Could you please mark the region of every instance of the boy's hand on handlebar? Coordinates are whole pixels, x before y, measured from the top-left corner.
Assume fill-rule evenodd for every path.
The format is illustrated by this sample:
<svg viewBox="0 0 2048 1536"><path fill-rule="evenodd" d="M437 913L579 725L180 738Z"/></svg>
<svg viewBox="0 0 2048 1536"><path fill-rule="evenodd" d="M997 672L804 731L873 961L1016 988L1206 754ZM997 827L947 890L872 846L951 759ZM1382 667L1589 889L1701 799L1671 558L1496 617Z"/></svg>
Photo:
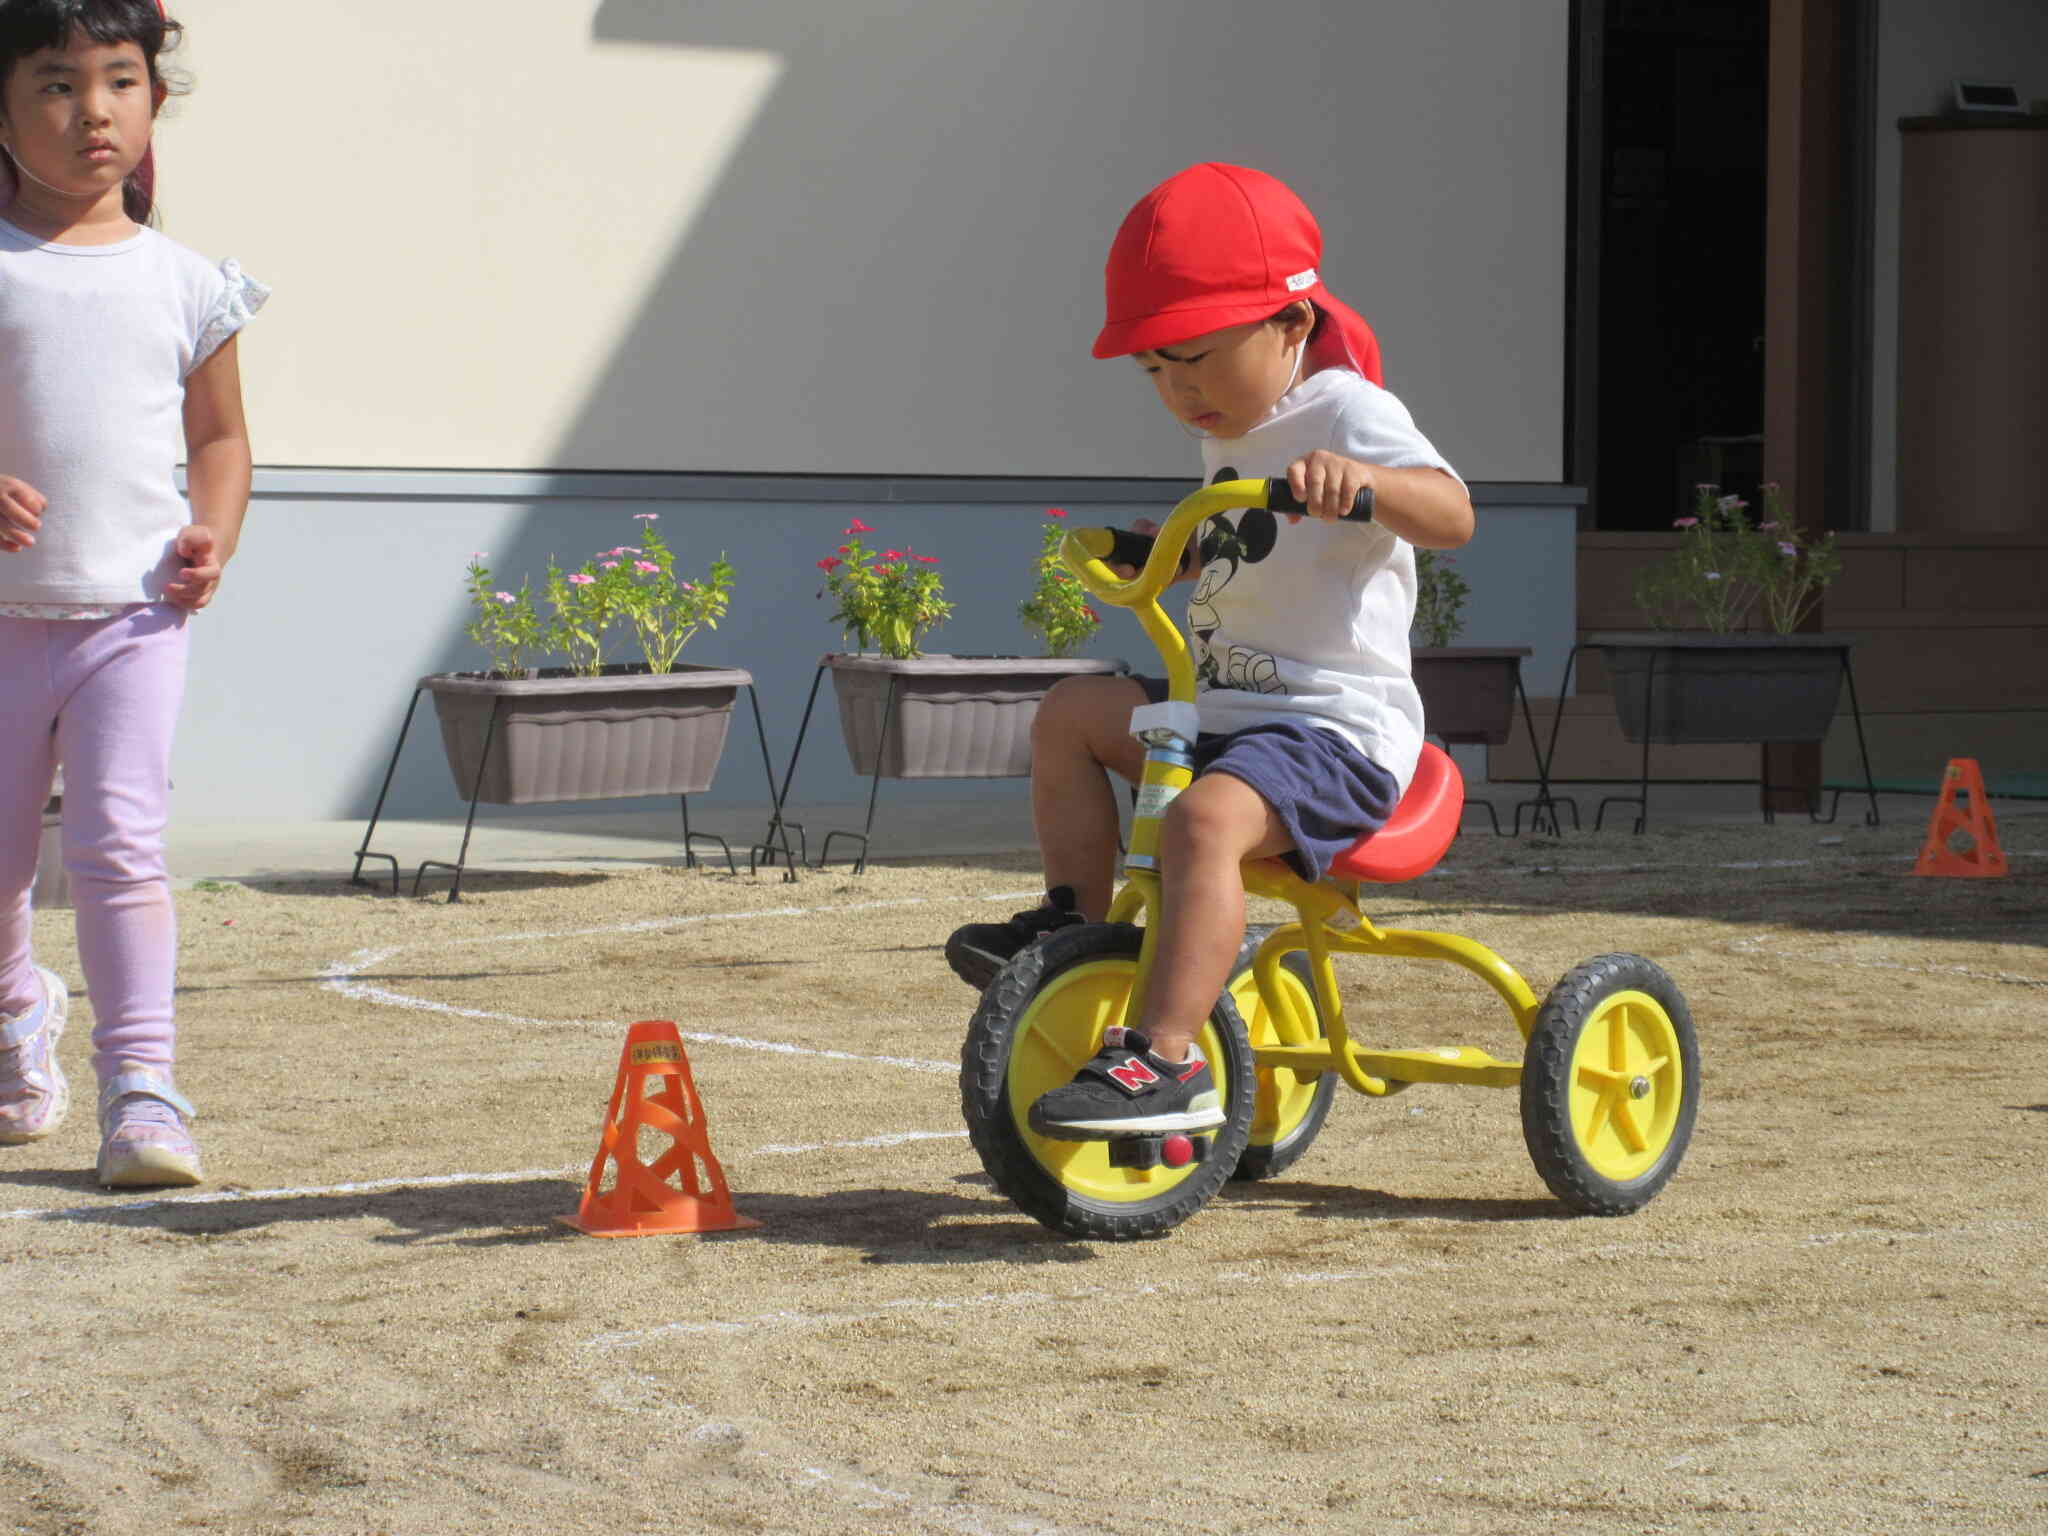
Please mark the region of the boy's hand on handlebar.
<svg viewBox="0 0 2048 1536"><path fill-rule="evenodd" d="M1199 560L1193 539L1183 553L1181 565L1169 584L1177 583L1192 578L1197 572ZM1160 524L1146 518L1139 518L1134 520L1130 531L1149 540L1158 534ZM1139 566L1109 560L1108 567L1121 580L1134 580L1139 573Z"/></svg>
<svg viewBox="0 0 2048 1536"><path fill-rule="evenodd" d="M1316 450L1296 460L1288 466L1286 478L1295 496L1306 504L1308 515L1327 521L1337 520L1352 508L1359 492L1373 486L1373 467L1327 450ZM1299 523L1300 514L1288 513L1289 523Z"/></svg>
<svg viewBox="0 0 2048 1536"><path fill-rule="evenodd" d="M15 477L0 474L0 552L19 552L35 543L34 534L40 529L42 514L46 508L45 498L33 487Z"/></svg>

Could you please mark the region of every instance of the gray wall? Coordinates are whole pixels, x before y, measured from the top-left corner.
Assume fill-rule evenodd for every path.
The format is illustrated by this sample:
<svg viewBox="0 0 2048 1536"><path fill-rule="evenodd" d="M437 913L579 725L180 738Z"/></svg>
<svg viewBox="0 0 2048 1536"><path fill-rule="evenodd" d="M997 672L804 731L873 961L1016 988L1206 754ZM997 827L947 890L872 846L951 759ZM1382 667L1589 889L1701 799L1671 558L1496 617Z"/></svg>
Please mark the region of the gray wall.
<svg viewBox="0 0 2048 1536"><path fill-rule="evenodd" d="M698 635L683 659L743 667L754 674L777 767L789 750L819 656L841 646L815 568L857 514L885 540L939 555L956 615L926 646L933 652L1031 652L1031 638L1016 616L1047 505L1064 505L1072 523L1122 524L1169 506L1192 482L874 481L669 475L533 475L441 472L261 471L243 546L216 605L195 619L191 684L174 765L176 815L211 820L367 817L417 677L431 671L479 668L484 658L464 636L463 570L472 551L487 551L495 573L540 575L550 554L571 567L598 549L633 541L635 513L655 511L684 571L699 569L722 549L738 568L732 612L719 630ZM1474 485L1480 533L1456 558L1472 587L1465 644L1531 644L1530 692L1552 691L1572 641L1577 491L1559 486ZM444 816L461 811L425 700L394 779L387 815ZM796 778L795 802L849 800L866 791L847 766L827 686ZM705 806L765 804L769 797L752 734L742 715ZM1129 616L1111 612L1091 651L1148 664L1151 651ZM895 785L889 797L1019 793L1017 782Z"/></svg>

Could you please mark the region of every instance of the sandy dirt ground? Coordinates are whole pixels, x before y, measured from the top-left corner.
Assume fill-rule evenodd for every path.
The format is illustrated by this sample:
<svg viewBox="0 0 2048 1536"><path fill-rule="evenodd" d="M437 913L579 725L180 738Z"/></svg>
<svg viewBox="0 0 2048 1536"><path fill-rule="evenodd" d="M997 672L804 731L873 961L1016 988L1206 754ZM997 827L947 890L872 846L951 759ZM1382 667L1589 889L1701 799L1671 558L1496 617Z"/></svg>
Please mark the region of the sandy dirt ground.
<svg viewBox="0 0 2048 1536"><path fill-rule="evenodd" d="M2048 817L2004 827L2013 875L1983 882L1908 877L1921 827L1746 826L1460 841L1441 869L1372 905L1382 923L1466 933L1495 947L1539 989L1593 953L1632 949L1663 963L1688 994L1702 1040L1704 1101L1690 1155L1667 1191L1632 1218L1566 1218L1529 1165L1512 1092L1424 1087L1385 1101L1343 1093L1316 1147L1273 1182L1235 1186L1166 1239L1125 1245L1071 1243L1016 1213L982 1175L958 1115L957 1054L972 1001L937 949L955 923L1007 914L1035 889L1023 859L891 864L781 881L675 870L471 875L462 904L386 897L333 882L183 891L182 1084L199 1105L209 1184L166 1199L96 1189L90 1092L52 1140L0 1151L0 1533L928 1532L1925 1533L2048 1531ZM562 1229L594 1150L628 1022L676 1019L740 1210L765 1226L719 1237L598 1241ZM1347 960L1346 1004L1373 1043L1515 1049L1508 1015L1481 984L1446 967ZM39 956L81 986L68 913L38 915ZM88 1084L86 1000L62 1056Z"/></svg>

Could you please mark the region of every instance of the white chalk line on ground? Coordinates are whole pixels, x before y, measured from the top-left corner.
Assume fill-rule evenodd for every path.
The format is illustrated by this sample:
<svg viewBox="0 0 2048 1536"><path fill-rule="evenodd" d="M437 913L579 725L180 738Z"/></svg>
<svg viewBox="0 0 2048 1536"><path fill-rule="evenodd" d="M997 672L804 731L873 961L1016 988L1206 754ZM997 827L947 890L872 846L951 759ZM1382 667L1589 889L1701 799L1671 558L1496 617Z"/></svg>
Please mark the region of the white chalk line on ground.
<svg viewBox="0 0 2048 1536"><path fill-rule="evenodd" d="M59 1208L24 1208L0 1212L0 1220L86 1220L174 1207L329 1197L469 1185L490 1185L537 1179L582 1178L588 1171L588 1162L565 1167L396 1177L323 1186L299 1186L252 1190L230 1189L187 1195L170 1195L141 1200ZM941 1131L905 1131L850 1140L800 1144L768 1144L744 1155L765 1157L885 1148L930 1141L967 1139L966 1129Z"/></svg>
<svg viewBox="0 0 2048 1536"><path fill-rule="evenodd" d="M1841 958L1767 946L1764 939L1739 939L1728 944L1728 952L1787 961L1806 966L1887 970L1935 976L1950 976L2032 988L2048 988L2048 979L2003 971L1977 969L1960 965L1918 964L1900 961Z"/></svg>
<svg viewBox="0 0 2048 1536"><path fill-rule="evenodd" d="M1158 1295L1207 1294L1225 1285L1241 1296L1244 1285L1286 1287L1354 1285L1468 1269L1472 1260L1445 1258L1325 1271L1272 1273L1255 1270L1221 1271L1186 1281L1044 1290L991 1291L965 1297L899 1297L865 1308L823 1313L782 1309L733 1320L674 1321L640 1329L608 1331L581 1341L585 1352L611 1354L667 1339L712 1336L730 1337L780 1329L832 1327L904 1316L988 1313L1039 1306ZM1691 1263L1702 1245L1726 1251L1823 1246L1862 1241L1947 1241L1985 1236L2025 1236L2040 1230L2042 1222L2000 1220L1967 1226L1908 1231L1879 1228L1711 1240L1703 1245L1657 1242L1636 1245L1609 1243L1586 1249L1562 1249L1525 1257L1532 1264L1556 1265L1660 1258ZM1403 1217L1404 1226L1426 1221L1430 1218Z"/></svg>

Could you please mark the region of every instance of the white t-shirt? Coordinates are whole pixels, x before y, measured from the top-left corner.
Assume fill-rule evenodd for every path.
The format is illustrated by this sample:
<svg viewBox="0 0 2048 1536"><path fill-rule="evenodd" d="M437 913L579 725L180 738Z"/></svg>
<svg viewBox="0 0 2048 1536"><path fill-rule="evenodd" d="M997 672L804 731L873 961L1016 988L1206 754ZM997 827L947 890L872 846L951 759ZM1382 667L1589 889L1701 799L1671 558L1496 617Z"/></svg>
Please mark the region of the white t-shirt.
<svg viewBox="0 0 2048 1536"><path fill-rule="evenodd" d="M1230 733L1261 724L1297 719L1336 732L1395 777L1405 792L1424 742L1423 709L1411 675L1409 636L1417 598L1413 548L1377 523L1334 523L1249 510L1210 521L1203 542L1206 561L1187 610L1187 626L1197 666L1199 723L1203 732ZM1283 396L1266 420L1241 438L1207 440L1202 447L1208 479L1281 477L1297 458L1319 448L1389 468L1433 467L1455 474L1394 395L1346 369L1327 369L1312 375Z"/></svg>
<svg viewBox="0 0 2048 1536"><path fill-rule="evenodd" d="M218 267L151 229L110 245L48 244L0 220L0 471L33 485L48 501L34 546L17 553L0 553L0 607L32 611L155 602L178 565L172 543L191 517L173 475L183 455L184 380L247 321L269 293L229 261Z"/></svg>

